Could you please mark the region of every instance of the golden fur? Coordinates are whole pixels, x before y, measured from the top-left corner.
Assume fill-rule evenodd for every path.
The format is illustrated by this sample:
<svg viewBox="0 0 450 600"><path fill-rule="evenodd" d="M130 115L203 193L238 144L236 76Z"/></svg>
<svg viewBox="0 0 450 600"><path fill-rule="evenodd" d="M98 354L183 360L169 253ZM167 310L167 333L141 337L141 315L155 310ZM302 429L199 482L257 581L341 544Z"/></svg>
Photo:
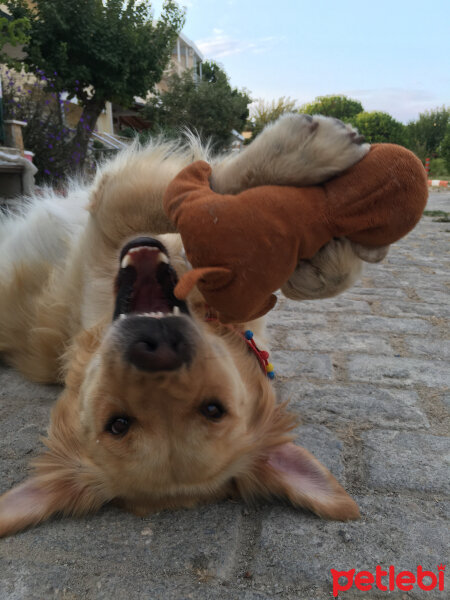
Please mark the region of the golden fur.
<svg viewBox="0 0 450 600"><path fill-rule="evenodd" d="M64 201L50 193L45 201L38 200L20 216L0 222L3 264L0 260L0 351L7 362L34 381L64 383L65 388L52 411L45 451L34 463L34 472L25 482L0 497L0 535L8 535L58 513L82 515L112 501L138 514L217 500L235 494L249 501L256 497L279 496L329 519L357 519L359 509L334 478L309 452L291 443L295 420L284 405L277 404L273 388L238 332L215 322L205 322L205 305L197 290L189 299L190 316L174 317L189 323L190 341L195 349L193 361L173 371L146 372L124 360L122 326L111 322L114 308L114 286L120 250L127 241L141 234L157 237L168 250L171 263L179 274L187 269L181 242L160 207L164 191L177 172L195 158L208 158L206 151L193 141L188 148L159 142L144 149L132 148L101 169L91 187L73 186ZM216 162L216 172L222 191L235 189L246 162L246 154ZM225 416L218 422L209 421L199 410L202 401L218 398L225 408ZM132 423L126 436L114 436L104 428L111 416L126 414ZM273 170L284 155L277 150L261 152L261 173L269 160ZM263 321L241 326L252 329L259 344L265 345ZM350 272L357 258L349 258ZM316 178L323 179L323 164ZM270 135L262 141L270 147Z"/></svg>

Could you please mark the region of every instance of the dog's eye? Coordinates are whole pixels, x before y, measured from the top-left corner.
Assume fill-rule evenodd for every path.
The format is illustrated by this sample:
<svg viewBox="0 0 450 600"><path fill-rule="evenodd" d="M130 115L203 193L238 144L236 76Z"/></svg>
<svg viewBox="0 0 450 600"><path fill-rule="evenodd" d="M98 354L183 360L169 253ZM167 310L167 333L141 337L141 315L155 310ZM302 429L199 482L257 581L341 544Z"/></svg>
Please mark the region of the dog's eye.
<svg viewBox="0 0 450 600"><path fill-rule="evenodd" d="M200 408L200 412L207 418L211 420L216 421L220 420L224 415L226 411L225 410L221 403L215 400L208 400L203 403Z"/></svg>
<svg viewBox="0 0 450 600"><path fill-rule="evenodd" d="M126 434L130 426L130 422L128 418L124 417L113 417L108 423L106 427L106 431L107 431L114 435L118 436L122 436Z"/></svg>

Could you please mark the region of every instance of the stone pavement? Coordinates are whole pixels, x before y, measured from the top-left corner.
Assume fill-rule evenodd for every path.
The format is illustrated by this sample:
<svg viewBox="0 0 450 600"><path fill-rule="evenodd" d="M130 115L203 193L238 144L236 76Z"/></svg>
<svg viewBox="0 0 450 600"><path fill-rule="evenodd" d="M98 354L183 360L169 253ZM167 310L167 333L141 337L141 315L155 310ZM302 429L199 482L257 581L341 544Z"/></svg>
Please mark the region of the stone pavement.
<svg viewBox="0 0 450 600"><path fill-rule="evenodd" d="M407 239L394 246L384 264L368 266L360 284L337 299L299 304L283 300L272 314L270 328L275 339L274 363L280 376L276 384L282 398L290 398L292 409L302 416L297 439L327 465L361 505L362 520L350 523L326 522L306 513L278 504L248 508L236 501L138 518L108 507L98 515L78 520L56 520L0 542L0 600L45 599L181 599L266 600L274 598L308 600L333 598L330 569L375 571L377 565L416 572L418 564L437 573L437 564L447 564L449 475L448 450L450 395L449 295L450 223L438 223L426 216ZM38 435L45 432L50 407L59 390L30 384L8 369L0 369L0 492L23 479L27 462L39 450ZM415 586L411 592L358 591L355 587L340 594L340 598L382 599L443 598L446 592L422 591ZM428 208L450 211L450 192L432 192ZM445 587L450 590L450 572Z"/></svg>

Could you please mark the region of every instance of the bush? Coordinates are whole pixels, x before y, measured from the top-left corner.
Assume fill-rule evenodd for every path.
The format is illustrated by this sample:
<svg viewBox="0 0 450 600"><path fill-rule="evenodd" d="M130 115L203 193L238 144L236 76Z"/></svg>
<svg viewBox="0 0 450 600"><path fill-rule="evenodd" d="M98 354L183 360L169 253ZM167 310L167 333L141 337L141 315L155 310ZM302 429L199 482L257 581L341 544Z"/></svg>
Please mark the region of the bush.
<svg viewBox="0 0 450 600"><path fill-rule="evenodd" d="M447 128L447 132L445 136L442 141L440 149L442 158L444 159L446 165L447 173L449 173L450 175L450 123Z"/></svg>
<svg viewBox="0 0 450 600"><path fill-rule="evenodd" d="M387 113L379 111L365 112L360 113L350 120L352 123L365 138L368 143L391 143L405 145L405 126Z"/></svg>
<svg viewBox="0 0 450 600"><path fill-rule="evenodd" d="M250 99L246 91L232 88L227 75L220 66L213 62L204 62L202 79L197 79L191 71L184 72L181 76L175 73L168 79L168 90L154 95L145 106L143 116L152 123L152 133L144 133L144 136L163 134L167 137L179 137L181 131L185 128L197 132L203 141L211 140L215 151L219 152L227 149L232 140L232 130L242 131L248 116L248 106Z"/></svg>
<svg viewBox="0 0 450 600"><path fill-rule="evenodd" d="M299 112L312 115L317 114L338 118L344 121L348 121L363 111L363 106L359 101L348 98L345 96L331 95L329 96L320 96L315 98L314 102L306 104L301 107Z"/></svg>
<svg viewBox="0 0 450 600"><path fill-rule="evenodd" d="M54 184L65 179L68 173L76 171L80 160L80 155L71 145L73 133L66 125L64 116L68 106L68 101L64 100L56 93L47 94L44 90L46 83L46 76L41 72L40 80L29 74L23 73L19 74L10 70L4 70L3 77L4 118L20 120L28 123L23 129L23 134L25 149L32 151L35 155L33 161L37 168L36 182Z"/></svg>
<svg viewBox="0 0 450 600"><path fill-rule="evenodd" d="M430 160L430 166L429 177L436 179L440 178L444 178L444 179L449 177L449 169L447 168L446 161L442 158L435 158Z"/></svg>

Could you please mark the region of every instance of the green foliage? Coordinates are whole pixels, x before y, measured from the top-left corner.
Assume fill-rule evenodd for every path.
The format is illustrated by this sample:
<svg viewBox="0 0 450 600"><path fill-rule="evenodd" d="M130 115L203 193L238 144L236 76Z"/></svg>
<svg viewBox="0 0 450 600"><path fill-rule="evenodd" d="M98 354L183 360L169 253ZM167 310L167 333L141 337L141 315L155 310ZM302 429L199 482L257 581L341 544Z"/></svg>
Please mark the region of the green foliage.
<svg viewBox="0 0 450 600"><path fill-rule="evenodd" d="M98 117L108 100L123 105L131 105L135 96L146 96L156 82L160 80L170 58L172 49L178 34L184 23L184 14L174 0L165 0L160 20L154 23L150 0L53 0L35 0L31 9L23 0L10 0L7 5L14 19L28 18L30 25L30 37L24 48L26 55L24 62L28 69L46 81L48 91L68 93L69 98L77 97L84 110L72 142L74 147L80 150L80 167L86 155L89 139Z"/></svg>
<svg viewBox="0 0 450 600"><path fill-rule="evenodd" d="M447 167L446 161L442 158L434 158L430 160L430 167L429 176L433 179L447 179L449 176L449 171Z"/></svg>
<svg viewBox="0 0 450 600"><path fill-rule="evenodd" d="M450 122L450 110L444 106L439 109L422 113L416 121L408 123L406 127L406 140L407 146L417 154L422 160L427 157L435 157L440 155L441 145L447 133Z"/></svg>
<svg viewBox="0 0 450 600"><path fill-rule="evenodd" d="M447 126L447 131L441 143L440 148L440 154L442 158L445 162L447 173L450 174L450 121Z"/></svg>
<svg viewBox="0 0 450 600"><path fill-rule="evenodd" d="M404 145L405 141L405 126L387 113L379 111L361 112L351 119L351 122L365 138L368 143L392 143Z"/></svg>
<svg viewBox="0 0 450 600"><path fill-rule="evenodd" d="M30 21L25 17L15 19L11 19L4 17L0 17L0 61L11 66L17 66L18 62L4 52L4 47L7 43L13 47L26 44L28 40L28 35L30 28Z"/></svg>
<svg viewBox="0 0 450 600"><path fill-rule="evenodd" d="M112 101L126 105L131 103L136 95L145 96L155 83L159 81L167 64L178 33L184 22L184 16L172 0L165 1L161 19L154 24L152 20L151 4L147 1L127 0L46 0L35 0L35 9L26 9L23 0L11 0L8 4L13 16L27 16L30 23L30 38L24 49L27 54L24 63L35 73L44 73L48 80L48 85L56 91L69 93L69 98L77 97L84 106L94 96L98 102Z"/></svg>
<svg viewBox="0 0 450 600"><path fill-rule="evenodd" d="M143 112L144 117L152 123L152 134L162 133L170 137L177 137L183 128L187 128L198 133L204 141L210 139L216 151L220 151L228 146L232 138L231 129L241 131L248 116L248 105L251 101L246 91L242 91L231 87L227 75L220 66L213 62L204 62L202 66L202 79L198 80L191 71L186 71L181 75L173 74L169 79L167 92L158 93L148 102Z"/></svg>
<svg viewBox="0 0 450 600"><path fill-rule="evenodd" d="M296 112L296 101L289 98L282 97L277 100L271 101L271 102L260 99L257 102L251 109L251 117L247 124L247 130L252 132L252 139L254 139L262 130L266 125L277 120L282 115L286 113Z"/></svg>
<svg viewBox="0 0 450 600"><path fill-rule="evenodd" d="M298 112L312 115L317 114L334 117L347 122L363 111L363 106L359 101L351 99L342 95L330 95L328 96L320 96L315 98L314 102L302 105Z"/></svg>

